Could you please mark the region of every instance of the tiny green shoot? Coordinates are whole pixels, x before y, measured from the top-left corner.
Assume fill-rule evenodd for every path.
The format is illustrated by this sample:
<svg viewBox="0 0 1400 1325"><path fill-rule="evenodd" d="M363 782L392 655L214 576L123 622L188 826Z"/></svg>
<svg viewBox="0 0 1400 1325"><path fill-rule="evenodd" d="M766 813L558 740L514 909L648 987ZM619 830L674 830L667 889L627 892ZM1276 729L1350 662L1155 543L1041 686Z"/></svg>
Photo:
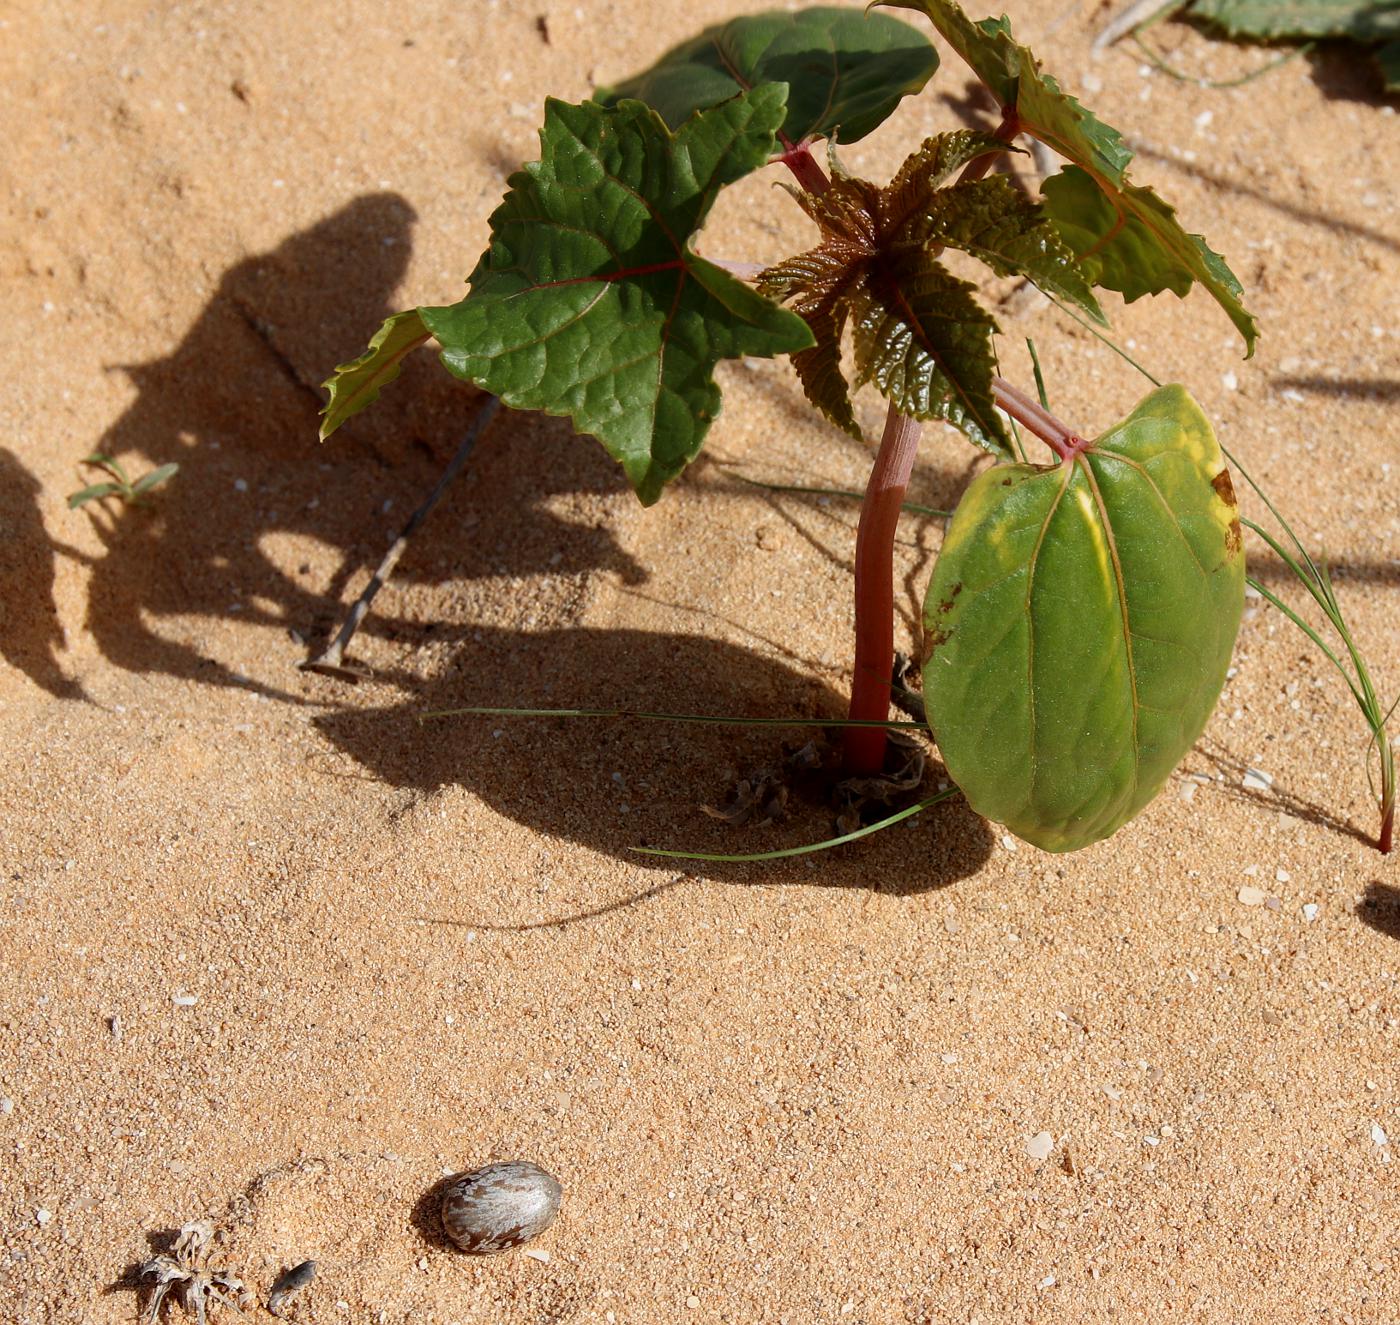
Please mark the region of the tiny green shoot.
<svg viewBox="0 0 1400 1325"><path fill-rule="evenodd" d="M79 463L100 469L111 475L111 480L91 485L69 495L67 502L70 509L77 509L91 502L114 496L129 505L147 505L147 495L178 473L179 465L173 462L164 464L133 481L117 458L94 452Z"/></svg>

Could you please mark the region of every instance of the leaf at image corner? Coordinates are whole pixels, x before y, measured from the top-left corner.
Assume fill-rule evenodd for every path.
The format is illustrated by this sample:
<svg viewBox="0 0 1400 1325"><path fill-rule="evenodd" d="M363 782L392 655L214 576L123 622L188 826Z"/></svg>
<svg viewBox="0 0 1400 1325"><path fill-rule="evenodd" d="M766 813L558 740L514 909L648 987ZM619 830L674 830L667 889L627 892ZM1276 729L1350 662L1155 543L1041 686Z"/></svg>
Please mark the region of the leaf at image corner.
<svg viewBox="0 0 1400 1325"><path fill-rule="evenodd" d="M691 251L690 244L720 188L765 162L784 114L785 88L768 84L695 116L672 135L656 112L633 100L614 108L549 101L541 134L542 158L510 177L508 194L491 218L491 243L471 277L470 294L456 305L419 310L450 371L494 393L512 407L568 416L580 432L594 435L621 464L640 499L649 506L697 454L721 403L713 371L720 359L796 352L814 343L805 322Z"/></svg>
<svg viewBox="0 0 1400 1325"><path fill-rule="evenodd" d="M1189 9L1190 16L1201 19L1233 36L1269 40L1289 38L1304 39L1349 38L1360 42L1400 37L1400 4L1392 0L1227 0L1195 0Z"/></svg>
<svg viewBox="0 0 1400 1325"><path fill-rule="evenodd" d="M938 54L922 33L892 17L833 7L818 7L792 12L775 11L739 17L711 28L666 53L650 69L596 93L595 100L610 107L623 99L637 99L655 108L674 131L692 115L762 83L787 83L789 90L786 114L778 132L778 140L793 143L812 137L835 137L844 144L860 140L886 119L905 96L919 92L938 67Z"/></svg>
<svg viewBox="0 0 1400 1325"><path fill-rule="evenodd" d="M1065 92L1051 76L1043 74L1031 50L1014 42L1006 19L972 22L952 0L877 0L881 4L922 12L1014 117L1017 129L1039 139L1079 170L1103 201L1091 200L1080 184L1073 189L1047 181L1045 191L1050 214L1072 251L1081 259L1102 257L1102 249L1122 231L1133 227L1137 242L1120 250L1117 261L1102 260L1101 271L1112 274L1137 255L1146 259L1150 273L1146 283L1168 277L1156 287L1184 295L1193 282L1200 282L1227 314L1246 342L1246 357L1253 354L1259 327L1242 303L1242 288L1223 259L1180 225L1173 209L1152 190L1130 184L1125 172L1133 157L1119 133ZM1107 226L1099 225L1106 207L1112 216ZM1095 283L1122 290L1105 277ZM1092 236L1088 248L1078 246L1086 235ZM1081 204L1088 209L1088 216L1075 215ZM1051 195L1057 186L1061 190L1058 200Z"/></svg>
<svg viewBox="0 0 1400 1325"><path fill-rule="evenodd" d="M389 317L372 338L366 351L354 360L337 366L333 375L323 385L330 395L322 411L320 438L324 441L346 420L365 409L377 399L382 388L398 377L405 357L430 337L417 310L408 310Z"/></svg>
<svg viewBox="0 0 1400 1325"><path fill-rule="evenodd" d="M1374 52L1374 59L1379 69L1386 92L1393 93L1400 92L1400 40L1386 43Z"/></svg>

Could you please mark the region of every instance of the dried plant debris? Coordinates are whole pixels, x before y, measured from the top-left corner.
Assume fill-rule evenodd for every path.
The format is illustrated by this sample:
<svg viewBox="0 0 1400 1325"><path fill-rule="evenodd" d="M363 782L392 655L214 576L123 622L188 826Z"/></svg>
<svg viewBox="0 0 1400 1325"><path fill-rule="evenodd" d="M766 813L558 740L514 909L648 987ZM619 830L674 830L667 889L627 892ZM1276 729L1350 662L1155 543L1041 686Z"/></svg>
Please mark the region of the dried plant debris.
<svg viewBox="0 0 1400 1325"><path fill-rule="evenodd" d="M923 779L928 751L922 742L901 732L895 731L889 734L885 772L874 776L847 778L836 785L837 829L843 834L855 831L862 826L862 812L868 804L887 806L897 797L918 788Z"/></svg>
<svg viewBox="0 0 1400 1325"><path fill-rule="evenodd" d="M786 781L782 775L772 770L763 770L738 780L732 787L727 801L722 806L700 805L704 813L733 827L749 826L765 827L782 818L786 809L789 793Z"/></svg>
<svg viewBox="0 0 1400 1325"><path fill-rule="evenodd" d="M193 1314L200 1325L207 1325L209 1307L217 1305L240 1311L251 1303L251 1295L233 1270L212 1266L209 1259L220 1243L220 1236L209 1221L196 1221L182 1226L170 1253L155 1256L141 1265L140 1276L154 1278L155 1283L142 1315L142 1325L155 1325L162 1317L162 1310L168 1297L175 1295L187 1314Z"/></svg>

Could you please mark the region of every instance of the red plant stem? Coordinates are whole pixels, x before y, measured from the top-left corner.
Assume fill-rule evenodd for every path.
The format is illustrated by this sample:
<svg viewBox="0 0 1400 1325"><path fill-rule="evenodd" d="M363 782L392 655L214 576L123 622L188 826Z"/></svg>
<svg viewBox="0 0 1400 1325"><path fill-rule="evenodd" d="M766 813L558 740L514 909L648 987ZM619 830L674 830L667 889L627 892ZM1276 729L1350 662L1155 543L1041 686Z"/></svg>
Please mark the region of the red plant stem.
<svg viewBox="0 0 1400 1325"><path fill-rule="evenodd" d="M910 480L922 425L890 404L880 446L865 493L857 537L855 560L856 649L849 715L852 720L880 722L888 717L894 656L893 545L901 507ZM883 771L887 736L880 728L850 728L844 735L846 769L855 776L873 776Z"/></svg>
<svg viewBox="0 0 1400 1325"><path fill-rule="evenodd" d="M849 716L853 721L881 722L888 718L894 657L893 546L901 508L908 486L921 432L921 424L889 404L884 432L864 497L857 536L855 564L855 660ZM1043 438L1061 458L1069 458L1086 443L1033 401L1001 378L995 378L993 395L999 405L1036 435ZM848 728L844 738L846 769L854 776L875 776L883 771L887 741L885 730L873 728ZM780 158L806 191L818 194L828 191L831 182L812 156L808 142L788 147ZM969 163L959 180L963 183L983 177L997 154L989 152ZM1021 130L1013 110L1006 111L996 135L1009 143Z"/></svg>
<svg viewBox="0 0 1400 1325"><path fill-rule="evenodd" d="M1389 800L1383 802L1382 811L1382 818L1378 844L1379 851L1383 854L1391 854L1393 847L1394 819L1396 807L1392 787L1392 794Z"/></svg>
<svg viewBox="0 0 1400 1325"><path fill-rule="evenodd" d="M997 151L989 151L969 162L958 177L957 184L973 182L984 177L993 163L1002 154ZM1004 107L1002 121L993 135L1010 145L1021 132L1021 125L1013 107Z"/></svg>
<svg viewBox="0 0 1400 1325"><path fill-rule="evenodd" d="M1086 441L1031 398L1001 377L995 376L992 381L994 402L1006 413L1046 443L1063 460L1070 459L1088 445Z"/></svg>
<svg viewBox="0 0 1400 1325"><path fill-rule="evenodd" d="M825 193L830 187L830 180L810 152L811 139L807 139L795 145L790 145L778 159L792 172L800 185L805 191L815 194Z"/></svg>

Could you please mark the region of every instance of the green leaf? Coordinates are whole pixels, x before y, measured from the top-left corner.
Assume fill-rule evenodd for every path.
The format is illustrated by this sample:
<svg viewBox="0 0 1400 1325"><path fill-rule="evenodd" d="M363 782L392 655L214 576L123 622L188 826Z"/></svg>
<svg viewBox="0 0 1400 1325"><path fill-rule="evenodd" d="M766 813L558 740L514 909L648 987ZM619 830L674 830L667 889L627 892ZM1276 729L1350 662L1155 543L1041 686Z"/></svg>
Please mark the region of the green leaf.
<svg viewBox="0 0 1400 1325"><path fill-rule="evenodd" d="M1180 386L1166 386L1146 397L1129 416L1068 462L1046 467L1023 464L993 467L970 485L949 527L926 599L924 689L930 723L951 776L977 811L1048 851L1072 850L1108 836L1148 804L1205 727L1224 681L1243 606L1244 560L1236 502L1217 442L1198 406Z"/></svg>
<svg viewBox="0 0 1400 1325"><path fill-rule="evenodd" d="M130 488L130 481L122 465L115 458L99 452L94 452L83 459L82 464L93 466L112 474L122 488Z"/></svg>
<svg viewBox="0 0 1400 1325"><path fill-rule="evenodd" d="M172 462L161 466L147 473L134 483L132 490L135 495L140 495L149 491L162 484L178 473L180 467L178 463Z"/></svg>
<svg viewBox="0 0 1400 1325"><path fill-rule="evenodd" d="M669 51L651 69L595 94L600 104L613 105L624 98L644 101L658 111L673 130L679 128L691 115L764 83L787 83L789 90L787 111L777 136L788 145L813 137L835 137L844 144L862 139L890 115L904 96L920 91L939 65L936 50L920 33L896 19L843 8L820 7L792 12L777 11L742 17L705 30L700 36Z"/></svg>
<svg viewBox="0 0 1400 1325"><path fill-rule="evenodd" d="M1007 19L972 23L953 0L876 0L880 4L922 12L995 95L1018 129L1040 139L1086 175L1102 198L1089 221L1067 208L1071 197L1078 205L1083 193L1061 187L1057 206L1052 179L1045 188L1050 215L1078 257L1095 257L1119 230L1135 224L1153 272L1147 284L1169 272L1171 278L1156 287L1184 294L1192 282L1200 282L1225 311L1245 340L1247 357L1253 353L1258 327L1243 305L1241 287L1221 257L1210 250L1201 237L1187 233L1177 221L1174 210L1150 189L1129 184L1125 171L1133 157L1119 134L1063 91L1052 77L1042 74L1032 52L1013 41ZM1119 263L1103 263L1101 284L1115 289L1107 277L1143 249L1123 254ZM1074 238L1087 232L1099 235L1088 250L1077 247ZM1100 232L1097 224L1104 205L1112 212L1112 225Z"/></svg>
<svg viewBox="0 0 1400 1325"><path fill-rule="evenodd" d="M510 177L508 194L491 218L492 243L472 274L470 294L454 306L419 310L449 370L498 395L507 405L571 417L578 431L595 435L621 464L643 503L650 505L696 455L721 404L713 367L723 358L801 351L814 341L804 322L691 251L689 245L721 187L765 161L784 113L785 87L770 83L689 119L673 137L655 111L633 100L613 108L548 101L541 137L542 159Z"/></svg>
<svg viewBox="0 0 1400 1325"><path fill-rule="evenodd" d="M1379 68L1386 91L1391 93L1400 92L1400 40L1385 43L1374 52L1374 58Z"/></svg>
<svg viewBox="0 0 1400 1325"><path fill-rule="evenodd" d="M903 413L921 419L942 419L961 429L974 443L1006 459L1014 456L1004 425L993 407L991 386L996 367L991 338L998 326L972 297L976 287L953 276L922 250L910 248L883 263L861 285L852 305L854 343L860 383L873 382Z"/></svg>
<svg viewBox="0 0 1400 1325"><path fill-rule="evenodd" d="M386 320L372 338L364 354L352 361L337 366L333 375L323 385L330 396L322 411L321 440L328 438L341 424L377 400L381 389L399 376L403 360L410 352L430 338L417 309L396 313Z"/></svg>
<svg viewBox="0 0 1400 1325"><path fill-rule="evenodd" d="M123 485L111 482L105 482L100 484L92 485L70 495L67 499L69 509L76 509L89 502L111 496L124 494L127 490Z"/></svg>
<svg viewBox="0 0 1400 1325"><path fill-rule="evenodd" d="M1219 0L1195 0L1190 9L1191 16L1200 18L1236 37L1248 37L1266 40L1285 38L1332 38L1345 37L1363 41L1389 38L1400 35L1400 4L1392 0Z"/></svg>
<svg viewBox="0 0 1400 1325"><path fill-rule="evenodd" d="M1022 275L1053 295L1077 304L1101 325L1108 325L1085 273L1043 207L1024 197L1007 176L1000 175L940 190L925 207L930 242L968 252L1001 276Z"/></svg>

